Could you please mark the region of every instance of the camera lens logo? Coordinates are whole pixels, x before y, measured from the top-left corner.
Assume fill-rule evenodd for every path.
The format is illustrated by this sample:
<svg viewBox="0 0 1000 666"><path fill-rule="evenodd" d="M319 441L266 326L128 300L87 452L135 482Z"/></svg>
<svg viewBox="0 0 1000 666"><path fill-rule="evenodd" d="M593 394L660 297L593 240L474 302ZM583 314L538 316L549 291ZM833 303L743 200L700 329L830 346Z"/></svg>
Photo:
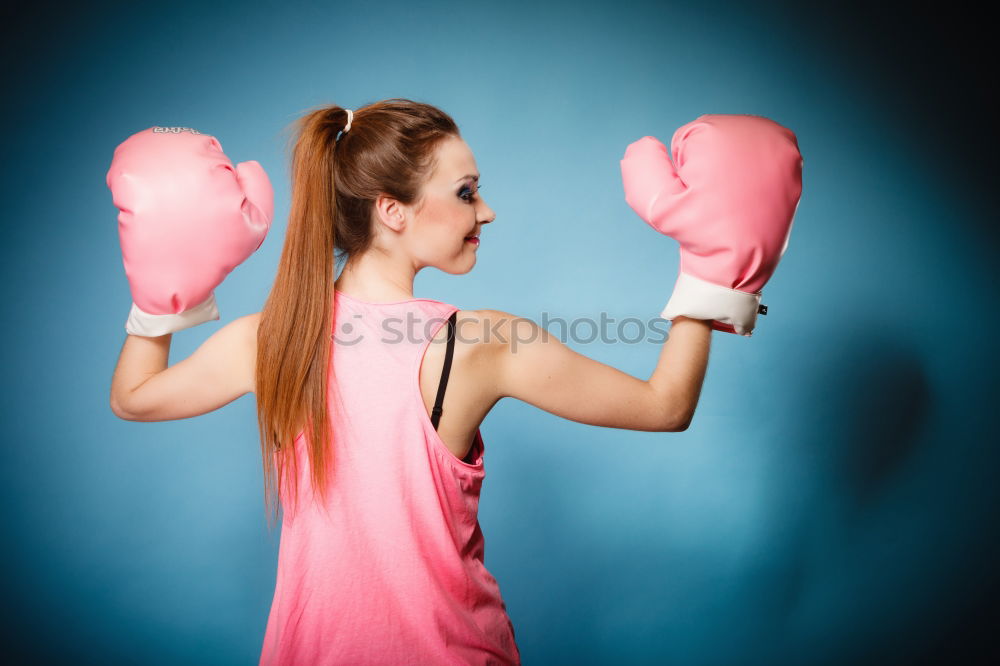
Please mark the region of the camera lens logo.
<svg viewBox="0 0 1000 666"><path fill-rule="evenodd" d="M331 335L331 339L338 345L352 346L362 341L363 336L356 326L350 322L344 322L338 326L337 330ZM362 315L356 314L352 316L357 320Z"/></svg>

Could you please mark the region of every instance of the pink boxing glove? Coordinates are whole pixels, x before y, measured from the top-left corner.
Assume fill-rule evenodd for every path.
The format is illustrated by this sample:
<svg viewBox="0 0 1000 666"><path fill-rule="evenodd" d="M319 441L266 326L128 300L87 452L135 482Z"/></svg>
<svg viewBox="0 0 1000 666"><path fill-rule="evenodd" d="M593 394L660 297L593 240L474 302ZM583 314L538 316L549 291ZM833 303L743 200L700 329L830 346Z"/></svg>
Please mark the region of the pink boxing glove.
<svg viewBox="0 0 1000 666"><path fill-rule="evenodd" d="M119 233L125 270L134 300L125 328L129 335L160 336L220 318L213 291L232 270L260 247L269 229L273 214L273 189L266 173L257 161L242 162L234 168L215 137L184 127L153 127L132 135L116 148L106 181L118 210Z"/></svg>
<svg viewBox="0 0 1000 666"><path fill-rule="evenodd" d="M621 162L625 198L630 207L656 230L677 240L680 246L680 268L674 291L660 317L668 319L681 316L712 321L712 329L751 337L758 313L766 315L766 307L760 304L763 286L768 282L787 247L802 188L802 160L794 133L767 118L747 115L703 115L675 131L671 144L673 164L663 143L648 135L629 145Z"/></svg>

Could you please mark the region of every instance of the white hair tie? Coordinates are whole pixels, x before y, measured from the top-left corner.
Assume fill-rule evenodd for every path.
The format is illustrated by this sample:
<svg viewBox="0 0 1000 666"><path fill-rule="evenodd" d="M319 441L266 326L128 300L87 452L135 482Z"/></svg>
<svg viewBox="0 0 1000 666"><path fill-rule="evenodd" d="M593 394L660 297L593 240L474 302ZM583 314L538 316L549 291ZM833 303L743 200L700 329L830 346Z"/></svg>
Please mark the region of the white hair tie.
<svg viewBox="0 0 1000 666"><path fill-rule="evenodd" d="M348 117L348 120L346 125L342 131L342 133L346 133L350 130L353 118L353 111L349 109L345 109Z"/></svg>

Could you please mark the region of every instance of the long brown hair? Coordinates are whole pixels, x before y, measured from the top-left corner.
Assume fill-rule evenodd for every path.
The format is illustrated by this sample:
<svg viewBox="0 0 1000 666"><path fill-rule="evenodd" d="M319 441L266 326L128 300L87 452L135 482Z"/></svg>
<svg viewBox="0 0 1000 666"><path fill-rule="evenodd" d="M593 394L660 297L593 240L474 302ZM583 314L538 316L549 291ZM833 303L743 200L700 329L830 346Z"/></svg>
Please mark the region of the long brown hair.
<svg viewBox="0 0 1000 666"><path fill-rule="evenodd" d="M435 106L404 99L388 99L356 109L349 132L342 133L349 117L343 107L332 105L312 109L295 121L291 159L291 205L286 234L274 283L261 314L257 335L255 388L264 472L265 505L269 520L277 517L277 501L290 481L297 502L299 471L293 442L301 432L306 434L312 486L325 499L332 458L332 434L327 411L327 380L330 367L335 263L368 251L374 238L373 203L383 193L407 205L418 201L421 188L434 167L435 149L441 140L460 133L453 119Z"/></svg>

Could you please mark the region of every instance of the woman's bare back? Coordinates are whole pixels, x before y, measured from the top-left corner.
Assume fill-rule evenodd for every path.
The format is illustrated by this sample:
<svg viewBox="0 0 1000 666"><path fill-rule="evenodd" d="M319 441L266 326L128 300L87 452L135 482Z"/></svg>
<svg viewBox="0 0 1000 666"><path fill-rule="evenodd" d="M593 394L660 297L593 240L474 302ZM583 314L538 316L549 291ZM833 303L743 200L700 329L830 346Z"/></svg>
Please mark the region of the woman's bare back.
<svg viewBox="0 0 1000 666"><path fill-rule="evenodd" d="M499 400L493 380L494 375L482 334L484 319L479 311L458 310L454 351L437 431L447 448L459 459L465 458L473 443L476 431L489 411ZM427 346L420 368L420 388L425 407L430 416L436 398L444 364L448 326L443 324L439 329L432 343Z"/></svg>

